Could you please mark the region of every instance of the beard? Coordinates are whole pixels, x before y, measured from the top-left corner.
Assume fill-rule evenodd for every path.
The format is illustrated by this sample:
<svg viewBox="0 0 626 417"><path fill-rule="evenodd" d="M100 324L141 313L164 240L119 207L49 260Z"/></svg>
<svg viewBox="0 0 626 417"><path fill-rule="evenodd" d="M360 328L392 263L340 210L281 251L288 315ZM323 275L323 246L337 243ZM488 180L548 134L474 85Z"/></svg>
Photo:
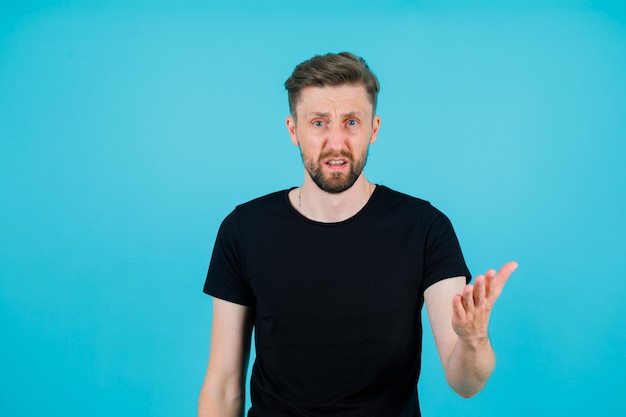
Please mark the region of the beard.
<svg viewBox="0 0 626 417"><path fill-rule="evenodd" d="M306 159L300 148L303 162L306 170L313 181L320 189L328 193L337 194L347 190L352 187L361 174L366 164L369 148L360 159L355 160L351 152L346 150L338 152L328 152L321 155L317 161L311 158ZM348 173L338 172L324 173L322 169L324 159L342 157L349 160L350 168Z"/></svg>

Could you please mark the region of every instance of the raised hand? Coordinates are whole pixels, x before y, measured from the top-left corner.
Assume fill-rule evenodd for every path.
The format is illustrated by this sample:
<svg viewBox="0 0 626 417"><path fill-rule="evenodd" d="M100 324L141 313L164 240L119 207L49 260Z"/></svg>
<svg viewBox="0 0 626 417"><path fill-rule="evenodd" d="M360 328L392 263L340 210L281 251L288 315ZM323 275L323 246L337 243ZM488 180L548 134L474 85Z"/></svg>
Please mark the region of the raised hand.
<svg viewBox="0 0 626 417"><path fill-rule="evenodd" d="M465 287L462 294L458 294L453 297L453 303L452 325L455 332L463 342L475 343L488 338L488 327L490 315L493 307L509 277L518 265L516 262L509 262L502 267L497 273L492 269L486 272L485 275L480 275L475 278L474 285L470 284Z"/></svg>

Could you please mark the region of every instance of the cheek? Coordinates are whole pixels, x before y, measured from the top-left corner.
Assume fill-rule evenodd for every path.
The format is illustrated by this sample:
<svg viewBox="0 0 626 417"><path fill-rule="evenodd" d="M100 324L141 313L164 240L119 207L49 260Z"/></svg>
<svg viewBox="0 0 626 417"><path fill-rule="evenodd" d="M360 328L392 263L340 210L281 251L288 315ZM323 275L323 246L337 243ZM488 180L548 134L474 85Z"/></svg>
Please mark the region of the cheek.
<svg viewBox="0 0 626 417"><path fill-rule="evenodd" d="M320 148L323 141L319 138L309 132L298 132L297 139L300 147L305 148L309 150L314 150Z"/></svg>

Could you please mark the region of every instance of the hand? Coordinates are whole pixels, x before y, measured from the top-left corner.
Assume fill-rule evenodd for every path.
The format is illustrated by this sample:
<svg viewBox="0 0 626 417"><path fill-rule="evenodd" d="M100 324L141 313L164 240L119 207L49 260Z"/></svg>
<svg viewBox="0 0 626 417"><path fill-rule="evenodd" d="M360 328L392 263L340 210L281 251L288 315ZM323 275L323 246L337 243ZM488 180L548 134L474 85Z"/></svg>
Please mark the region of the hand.
<svg viewBox="0 0 626 417"><path fill-rule="evenodd" d="M478 343L482 340L488 340L488 325L491 311L510 275L519 265L515 262L509 262L502 267L497 273L492 269L487 271L485 275L480 275L476 277L474 285L469 284L464 289L462 294L458 294L453 297L452 327L461 340L473 344Z"/></svg>

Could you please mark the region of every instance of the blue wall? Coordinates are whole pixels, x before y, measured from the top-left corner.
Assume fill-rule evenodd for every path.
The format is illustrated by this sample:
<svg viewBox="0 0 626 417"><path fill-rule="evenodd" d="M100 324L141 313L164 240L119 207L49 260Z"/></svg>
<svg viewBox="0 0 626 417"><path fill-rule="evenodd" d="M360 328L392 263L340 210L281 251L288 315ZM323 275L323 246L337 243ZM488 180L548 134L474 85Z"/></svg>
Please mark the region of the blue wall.
<svg viewBox="0 0 626 417"><path fill-rule="evenodd" d="M280 0L263 2L84 2L74 1L1 3L0 15L0 416L192 416L208 356L211 301L201 290L215 235L222 218L239 202L302 182L302 166L283 125L288 108L282 84L297 63L319 52L350 50L366 58L381 80L381 135L371 151L366 175L374 181L432 201L452 218L474 274L514 258L520 265L494 310L491 331L498 358L497 370L485 391L473 400L461 400L448 389L428 329L420 388L425 416L619 415L625 412L622 389L626 367L626 332L623 304L626 243L626 8L618 3L586 1L481 2L472 7L461 1L322 1L300 5Z"/></svg>

